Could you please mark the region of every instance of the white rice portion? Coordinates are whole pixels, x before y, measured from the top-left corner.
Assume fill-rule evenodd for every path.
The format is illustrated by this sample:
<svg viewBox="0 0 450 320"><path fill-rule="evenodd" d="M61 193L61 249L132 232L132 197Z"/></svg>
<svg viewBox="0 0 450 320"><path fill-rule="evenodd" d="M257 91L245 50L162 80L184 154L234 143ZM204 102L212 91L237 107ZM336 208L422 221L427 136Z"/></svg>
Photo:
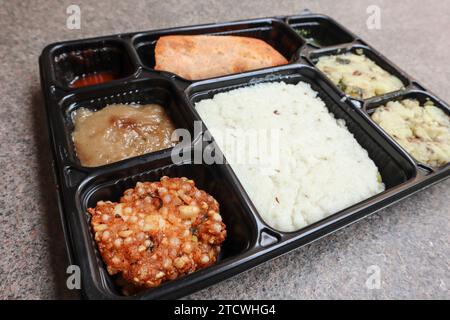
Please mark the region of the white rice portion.
<svg viewBox="0 0 450 320"><path fill-rule="evenodd" d="M293 85L282 82L274 82L255 85L217 94L211 99L202 100L196 104L196 109L213 136L222 134L226 129L235 128L249 129L276 128L282 129L280 139L279 158L273 171L264 166L247 163L234 163L229 159L236 159L236 149L232 146L240 138L236 135L235 140L217 141L220 147L261 216L267 224L278 230L288 232L298 230L383 191L384 186L379 179L379 172L374 162L370 159L366 150L361 147L347 128L344 121L335 119L309 84L303 82Z"/></svg>

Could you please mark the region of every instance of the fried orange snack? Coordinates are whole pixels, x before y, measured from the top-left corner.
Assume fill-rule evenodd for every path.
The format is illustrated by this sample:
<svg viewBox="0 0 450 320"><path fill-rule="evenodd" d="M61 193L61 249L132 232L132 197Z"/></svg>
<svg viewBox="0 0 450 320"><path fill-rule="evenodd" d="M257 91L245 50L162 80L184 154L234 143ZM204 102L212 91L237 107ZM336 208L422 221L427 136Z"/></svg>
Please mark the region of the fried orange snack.
<svg viewBox="0 0 450 320"><path fill-rule="evenodd" d="M168 71L190 80L204 79L268 67L283 65L289 62L277 51L268 44L262 40L248 37L234 36L194 35L188 36L174 35L172 36L162 36L157 42L155 50L156 70Z"/></svg>
<svg viewBox="0 0 450 320"><path fill-rule="evenodd" d="M94 209L89 207L88 211L92 217L91 223L95 233L95 239L108 271L111 275L119 274L127 281L138 287L155 287L165 281L172 280L215 263L220 250L221 243L225 240L226 234L225 226L220 215L218 202L204 191L197 189L193 181L186 178L172 178L164 177L158 182L138 182L135 188L126 190L119 203L115 203L108 201L99 201Z"/></svg>

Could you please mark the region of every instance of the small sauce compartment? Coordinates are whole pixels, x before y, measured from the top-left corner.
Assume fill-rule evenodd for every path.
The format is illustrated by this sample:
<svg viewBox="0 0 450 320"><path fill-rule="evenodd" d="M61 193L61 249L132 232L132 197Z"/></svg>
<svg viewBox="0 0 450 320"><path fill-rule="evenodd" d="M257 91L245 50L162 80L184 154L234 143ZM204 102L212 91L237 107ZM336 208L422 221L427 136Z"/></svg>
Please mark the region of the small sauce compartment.
<svg viewBox="0 0 450 320"><path fill-rule="evenodd" d="M102 84L131 76L136 70L125 44L120 41L114 40L77 43L64 45L53 50L52 57L53 68L55 81L64 87L74 89Z"/></svg>
<svg viewBox="0 0 450 320"><path fill-rule="evenodd" d="M238 190L234 186L224 165L173 164L170 156L153 162L142 163L123 170L114 170L100 175L80 188L77 194L77 205L80 209L78 211L83 224L86 242L85 246L89 253L89 259L92 261L97 260L92 265L93 271L91 275L96 283L99 283L100 290L104 290L108 295L112 294L118 296L122 295L118 281L122 281L121 277L109 275L103 262L94 239L94 232L90 225L90 217L86 211L90 207L95 207L97 201L118 201L125 190L134 187L137 182L153 181L159 181L162 176L177 177L186 177L193 180L197 188L205 191L218 201L222 218L226 226L227 236L221 246L221 250L216 262L210 266L174 280L165 282L157 287L147 289L137 294L146 298L171 298L188 294L196 289L207 286L220 272L232 266L237 259L242 259L246 252L255 245L257 237L257 225L249 209Z"/></svg>
<svg viewBox="0 0 450 320"><path fill-rule="evenodd" d="M137 35L133 38L133 42L140 59L144 66L150 69L154 69L155 65L155 55L154 53L157 40L162 36L173 35L229 35L250 37L260 39L264 41L271 46L287 59L289 63L299 60L299 51L304 43L296 34L296 33L280 21L271 19L262 19L250 22L237 22L222 24L212 24L193 27L183 27L168 29L169 30L143 33Z"/></svg>
<svg viewBox="0 0 450 320"><path fill-rule="evenodd" d="M387 98L374 102L368 104L365 108L369 116L374 123L388 136L393 140L400 145L401 148L405 150L406 153L410 154L412 158L414 158L418 165L426 169L430 172L443 169L445 167L450 166L448 162L445 164L439 166L426 163L415 158L407 148L401 145L397 138L391 134L376 121L372 117L376 110L381 107L386 106L390 102L400 102L404 100L413 100L418 101L420 107L423 108L425 105L430 104L434 106L443 111L446 116L450 118L450 108L443 102L430 94L420 90L414 90L406 93L396 95L395 97ZM413 136L416 137L416 132L417 131L413 130L414 133ZM425 145L428 141L424 141ZM392 119L392 116L388 118Z"/></svg>
<svg viewBox="0 0 450 320"><path fill-rule="evenodd" d="M141 105L156 104L162 107L167 116L173 123L175 129L184 128L189 130L193 135L193 119L186 109L181 106L182 102L179 95L169 81L161 79L141 79L130 83L116 86L112 88L99 89L94 92L84 92L69 96L61 101L60 104L63 110L61 117L65 147L67 151L68 158L69 163L73 166L91 170L100 166L83 166L78 157L73 139L73 133L75 128L74 115L82 108L91 111L97 111L102 109L107 106L116 104L131 105L136 104ZM149 155L159 155L165 153L170 152L171 148L169 148L125 158L101 166L118 164L133 158ZM143 130L140 126L135 130Z"/></svg>
<svg viewBox="0 0 450 320"><path fill-rule="evenodd" d="M354 41L355 37L353 36L328 17L318 16L313 16L311 17L296 17L290 18L286 21L309 45L316 47L326 47L350 43Z"/></svg>
<svg viewBox="0 0 450 320"><path fill-rule="evenodd" d="M343 92L353 99L361 100L368 100L402 91L411 84L409 78L382 56L372 50L368 47L361 45L352 45L354 46L344 48L324 49L314 51L309 54L308 61L318 69L317 65L321 57L333 57L348 54L352 54L356 56L364 56L378 67L382 69L385 73L381 75L378 71L373 71L370 64L369 71L377 76L373 79L366 79L359 80L359 76L366 76L366 74L356 71L349 77L345 76L345 79L356 80L355 82L366 84L367 88L361 88L353 83L349 84L341 82L337 83L330 77L333 76L343 78L344 71L336 70L333 75L328 75L325 71L319 70L321 72ZM388 78L396 89L390 90L384 87L385 78L376 78L381 76L392 76L397 79ZM346 58L337 57L336 60L341 59L343 64L348 64ZM349 92L347 89L355 88L354 92ZM374 91L373 96L369 91ZM375 85L377 81L381 84ZM381 90L384 93L377 93ZM370 94L366 94L366 89Z"/></svg>

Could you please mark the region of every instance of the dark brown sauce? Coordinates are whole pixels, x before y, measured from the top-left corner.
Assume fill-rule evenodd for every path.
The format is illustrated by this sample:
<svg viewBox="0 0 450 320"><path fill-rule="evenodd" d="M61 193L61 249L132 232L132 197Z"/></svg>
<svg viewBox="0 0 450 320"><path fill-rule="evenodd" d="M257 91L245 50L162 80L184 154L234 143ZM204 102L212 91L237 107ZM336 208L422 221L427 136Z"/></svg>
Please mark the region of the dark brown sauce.
<svg viewBox="0 0 450 320"><path fill-rule="evenodd" d="M80 108L74 113L74 122L75 128L72 135L78 158L83 166L92 167L108 164L132 157L169 148L175 145L171 138L173 131L177 129L163 106L155 104L139 105L130 105L116 104L107 106L100 110L96 111Z"/></svg>

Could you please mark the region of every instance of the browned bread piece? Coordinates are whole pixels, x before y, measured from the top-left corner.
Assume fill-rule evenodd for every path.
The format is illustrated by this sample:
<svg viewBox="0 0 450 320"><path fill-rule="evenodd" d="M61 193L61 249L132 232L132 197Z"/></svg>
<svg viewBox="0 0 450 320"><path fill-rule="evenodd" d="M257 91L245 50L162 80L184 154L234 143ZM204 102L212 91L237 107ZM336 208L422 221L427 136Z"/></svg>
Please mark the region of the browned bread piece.
<svg viewBox="0 0 450 320"><path fill-rule="evenodd" d="M161 70L168 71L190 80L202 79L220 76L268 67L283 65L289 62L277 51L265 42L259 39L237 36L226 36L198 35L186 36L174 35L172 36L162 36L157 42L155 50L156 70Z"/></svg>

